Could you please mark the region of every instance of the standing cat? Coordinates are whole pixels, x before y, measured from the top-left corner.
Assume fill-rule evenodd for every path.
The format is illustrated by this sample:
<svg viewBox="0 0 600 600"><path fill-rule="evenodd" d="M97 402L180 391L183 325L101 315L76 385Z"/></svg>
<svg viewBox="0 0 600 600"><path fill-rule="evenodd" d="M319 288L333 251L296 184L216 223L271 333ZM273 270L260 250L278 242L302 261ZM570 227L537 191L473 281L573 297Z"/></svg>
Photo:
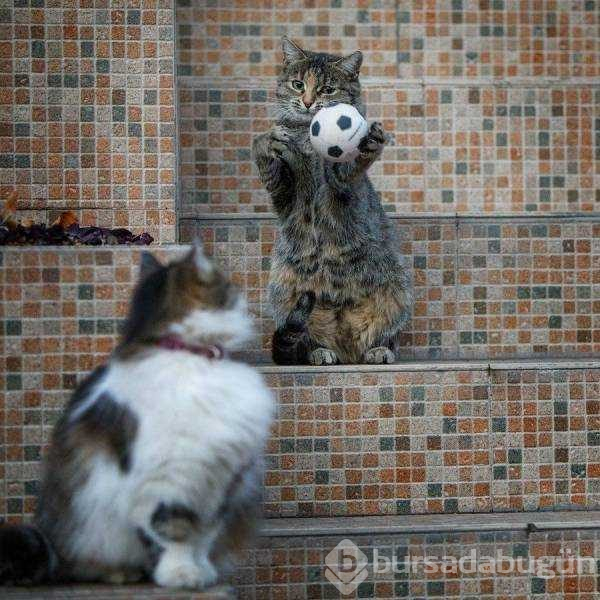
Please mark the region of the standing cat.
<svg viewBox="0 0 600 600"><path fill-rule="evenodd" d="M398 334L407 320L411 307L411 287L408 273L401 264L395 232L367 175L367 170L381 154L387 139L380 123L373 123L360 145L360 155L351 163L330 163L317 156L309 141L309 125L314 114L321 108L336 102L352 104L364 115L360 84L358 78L363 55L358 51L346 57L304 51L285 37L283 43L284 65L277 86L277 118L274 128L255 139L253 146L254 157L263 183L269 192L280 223L280 232L273 252L269 291L280 339L287 319L305 292L314 292L317 301L305 325L311 346L306 359L314 365L360 362L375 364L392 362L396 359L393 351ZM291 365L299 354L293 351L286 355L279 352L273 359Z"/></svg>
<svg viewBox="0 0 600 600"><path fill-rule="evenodd" d="M105 365L95 370L77 389L54 430L41 488L35 525L0 528L0 581L20 583L63 580L128 582L150 575L160 586L197 588L212 584L218 577L217 565L224 564L251 531L259 505L262 480L262 453L269 431L273 408L272 395L255 369L227 358L226 350L236 347L252 334L252 324L243 299L227 279L196 247L186 256L164 267L149 254L143 254L142 278L135 291L122 342Z"/></svg>

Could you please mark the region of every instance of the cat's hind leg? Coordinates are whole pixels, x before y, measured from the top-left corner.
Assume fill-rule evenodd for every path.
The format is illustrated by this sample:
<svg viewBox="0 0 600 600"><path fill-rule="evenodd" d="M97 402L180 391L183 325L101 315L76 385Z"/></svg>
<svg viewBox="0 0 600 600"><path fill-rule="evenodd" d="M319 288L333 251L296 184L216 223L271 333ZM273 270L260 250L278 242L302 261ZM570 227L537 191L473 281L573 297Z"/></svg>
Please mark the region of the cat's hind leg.
<svg viewBox="0 0 600 600"><path fill-rule="evenodd" d="M173 500L156 501L157 494L150 494L147 489L145 494L141 495L134 511L133 518L148 546L152 546L154 555L152 577L155 583L163 587L178 588L200 589L214 584L217 579L217 572L207 556L218 532L211 531L211 527L203 522L199 514L187 504Z"/></svg>
<svg viewBox="0 0 600 600"><path fill-rule="evenodd" d="M218 574L209 557L210 551L218 534L218 527L202 526L199 516L191 509L182 504L174 503L167 504L161 502L154 511L150 520L152 529L159 537L161 541L162 551L154 572L154 579L157 584L165 587L204 588L217 582Z"/></svg>
<svg viewBox="0 0 600 600"><path fill-rule="evenodd" d="M174 588L200 588L213 583L215 579L214 573L210 570L206 575L195 561L195 540L199 534L199 518L194 511L182 504L160 502L150 517L150 530L148 534L156 540L162 549L153 573L153 579L159 586Z"/></svg>
<svg viewBox="0 0 600 600"><path fill-rule="evenodd" d="M294 309L289 314L284 324L275 331L272 340L272 353L273 361L279 365L288 365L307 364L311 345L306 323L315 304L315 292L304 292L299 298Z"/></svg>

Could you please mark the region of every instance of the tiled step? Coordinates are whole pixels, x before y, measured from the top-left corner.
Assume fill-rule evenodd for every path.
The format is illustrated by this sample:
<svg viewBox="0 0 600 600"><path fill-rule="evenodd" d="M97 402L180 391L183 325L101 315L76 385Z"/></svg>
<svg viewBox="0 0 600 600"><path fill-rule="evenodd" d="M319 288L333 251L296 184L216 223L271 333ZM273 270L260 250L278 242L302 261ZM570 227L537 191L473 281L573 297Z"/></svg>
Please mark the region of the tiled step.
<svg viewBox="0 0 600 600"><path fill-rule="evenodd" d="M246 552L233 578L231 595L210 591L203 594L159 589L151 586L67 586L48 588L3 590L3 597L12 600L71 598L117 599L158 598L165 600L216 600L220 598L297 600L339 598L436 598L502 600L560 599L565 600L597 600L600 593L597 560L600 544L600 513L577 513L513 515L434 517L351 518L274 520L266 523L256 545ZM343 574L338 568L343 557L354 557L356 567ZM341 580L348 584L347 588L336 587Z"/></svg>
<svg viewBox="0 0 600 600"><path fill-rule="evenodd" d="M482 598L488 600L529 600L537 598L592 600L598 598L597 556L600 549L600 529L588 529L591 519L599 519L597 514L578 519L585 529L577 529L577 522L568 520L556 529L537 531L526 525L528 519L508 525L510 518L504 515L484 521L475 517L470 528L462 531L453 518L411 530L410 518L396 518L384 525L371 518L353 520L337 519L329 527L321 525L318 519L309 519L305 526L294 521L290 528L274 522L272 530L282 535L261 538L258 550L251 551L238 576L239 597L245 599L279 598L284 599L315 598L406 598L421 599L437 597L463 599ZM344 539L358 546L355 556L358 567L345 576L338 572L345 581L359 585L343 597L331 582L336 580L331 574L342 557L334 549ZM568 556L581 557L579 570L574 563L559 563L557 559ZM502 562L500 572L485 569L494 560ZM395 558L397 572L385 569L387 559L390 565ZM471 565L471 573L460 571L458 564ZM560 572L557 576L543 577Z"/></svg>
<svg viewBox="0 0 600 600"><path fill-rule="evenodd" d="M412 317L401 340L400 359L468 358L591 355L600 353L600 217L580 218L571 215L562 217L514 218L394 218L400 240L400 251L414 272L415 300ZM266 293L272 247L278 231L277 221L271 216L238 215L219 218L183 219L180 225L181 240L189 242L196 234L204 240L206 247L231 273L244 290L258 319L260 338L257 345L249 348L249 358L256 361L268 360L273 323Z"/></svg>
<svg viewBox="0 0 600 600"><path fill-rule="evenodd" d="M403 364L379 367L346 366L326 369L266 367L261 368L276 397L277 415L266 451L264 510L266 517L478 513L600 508L600 361L579 359L546 361L464 361ZM7 392L5 439L5 502L2 513L15 522L33 512L41 452L67 393L50 390Z"/></svg>
<svg viewBox="0 0 600 600"><path fill-rule="evenodd" d="M385 368L347 366L330 369L262 367L278 399L279 414L269 446L265 508L268 517L514 511L598 506L600 499L600 365L597 360L578 360L405 362ZM103 360L116 342L116 333L136 277L139 248L3 249L0 282L2 334L0 340L2 403L0 407L0 514L16 521L33 513L40 458L55 420L78 379ZM589 275L590 256L585 245L597 248L597 240L562 236L550 241L521 235L509 243L529 248L541 244L575 249L559 257L561 266L571 260ZM260 241L245 247L244 238L231 237L229 266L250 271L251 261L260 261ZM545 288L557 273L574 307L589 307L590 299L577 299L576 268L552 269L543 270ZM254 304L262 284L248 274L245 288ZM431 274L431 290L441 290L443 266L440 259L436 275ZM427 240L416 253L433 264L425 246L442 247L440 240ZM236 235L261 236L261 232L238 225ZM433 225L419 234L424 239L444 232ZM525 306L544 306L555 300L522 300ZM183 251L180 247L157 250L163 257ZM221 247L211 237L207 245L219 254ZM556 260L539 250L539 260ZM513 272L521 273L523 266L517 259ZM595 287L584 278L586 294ZM424 285L416 296L428 297ZM473 241L488 247L488 239ZM480 286L490 294L495 288Z"/></svg>
<svg viewBox="0 0 600 600"><path fill-rule="evenodd" d="M597 40L597 29L600 18L595 1L528 5L517 2L470 3L441 1L434 4L425 2L382 0L376 2L342 2L305 4L244 2L213 5L181 2L176 5L179 49L178 73L183 76L198 75L216 78L234 75L253 81L262 76L275 77L281 60L281 35L285 33L306 49L335 53L349 53L360 48L364 55L361 76L394 76L404 78L453 78L454 82L469 84L480 78L497 78L506 85L517 84L524 78L533 77L545 82L557 78L575 83L580 78L597 78L600 74ZM546 12L545 30L530 26Z"/></svg>
<svg viewBox="0 0 600 600"><path fill-rule="evenodd" d="M506 81L448 80L381 78L366 77L362 79L368 119L382 121L386 130L395 134L395 145L387 148L369 173L386 209L401 215L426 214L467 215L508 213L512 215L572 213L590 213L600 210L600 152L597 139L600 126L600 87L598 80L564 83L536 79L507 86ZM267 213L270 209L269 198L259 180L251 156L252 139L273 125L275 77L179 77L178 85L180 145L179 170L180 209L198 216L214 213Z"/></svg>
<svg viewBox="0 0 600 600"><path fill-rule="evenodd" d="M203 592L196 592L192 590L173 590L162 588L148 584L120 586L114 585L83 585L77 584L56 586L0 588L0 592L5 600L61 600L65 599L74 600L144 600L148 599L161 600L230 600L236 597L234 590L226 586L219 586Z"/></svg>
<svg viewBox="0 0 600 600"><path fill-rule="evenodd" d="M278 413L271 441L267 446L267 473L265 483L265 512L268 517L526 511L600 507L600 363L596 361L554 361L417 363L375 368L351 366L326 370L308 367L291 372L278 366L262 368L277 396Z"/></svg>

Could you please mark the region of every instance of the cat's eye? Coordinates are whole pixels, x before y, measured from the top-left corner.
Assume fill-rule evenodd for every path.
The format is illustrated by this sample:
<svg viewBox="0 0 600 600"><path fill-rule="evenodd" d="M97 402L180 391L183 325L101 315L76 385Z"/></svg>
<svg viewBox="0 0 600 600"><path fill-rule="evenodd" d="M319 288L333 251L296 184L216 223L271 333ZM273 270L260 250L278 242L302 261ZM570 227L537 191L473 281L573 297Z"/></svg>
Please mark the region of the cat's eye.
<svg viewBox="0 0 600 600"><path fill-rule="evenodd" d="M292 80L291 85L292 88L296 91L300 92L304 91L304 82L300 80L294 79L296 80Z"/></svg>
<svg viewBox="0 0 600 600"><path fill-rule="evenodd" d="M324 95L332 95L337 91L336 88L335 88L331 86L324 86L320 89L320 93Z"/></svg>

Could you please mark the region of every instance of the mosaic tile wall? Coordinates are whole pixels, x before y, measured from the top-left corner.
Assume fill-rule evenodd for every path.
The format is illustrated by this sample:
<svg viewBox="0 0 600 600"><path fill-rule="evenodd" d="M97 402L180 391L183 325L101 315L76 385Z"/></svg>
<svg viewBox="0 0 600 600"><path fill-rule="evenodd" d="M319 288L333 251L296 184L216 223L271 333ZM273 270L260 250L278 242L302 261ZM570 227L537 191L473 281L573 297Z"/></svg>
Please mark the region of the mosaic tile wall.
<svg viewBox="0 0 600 600"><path fill-rule="evenodd" d="M596 370L576 369L551 373L540 371L493 373L491 381L486 371L418 372L299 374L279 373L268 377L278 396L279 416L268 451L266 511L269 516L534 510L572 506L599 506L600 449L600 377ZM0 512L16 519L32 513L42 450L61 408L80 377L102 361L113 347L136 274L139 249L40 249L33 248L1 251L0 286L0 377L4 471L2 485L6 488ZM174 248L161 251L163 258L180 250ZM436 285L427 287L437 297ZM247 273L248 286L254 277Z"/></svg>
<svg viewBox="0 0 600 600"><path fill-rule="evenodd" d="M600 506L599 431L600 373L596 370L534 371L482 371L269 375L268 380L277 394L279 410L272 440L267 449L266 516L315 516L553 510Z"/></svg>
<svg viewBox="0 0 600 600"><path fill-rule="evenodd" d="M0 195L4 197L16 188L22 216L44 222L51 220L59 210L74 209L83 223L146 230L162 243L175 241L175 185L176 145L174 54L174 0L84 0L77 2L55 0L35 1L11 0L0 3Z"/></svg>
<svg viewBox="0 0 600 600"><path fill-rule="evenodd" d="M395 145L386 149L381 160L371 169L371 176L387 210L405 215L416 213L468 214L527 213L583 213L600 210L600 79L598 86L560 87L425 86L366 84L365 90L369 119L382 121L387 131L395 132ZM246 212L269 212L269 197L261 185L251 158L251 144L256 135L268 129L272 119L272 86L264 88L213 86L180 78L181 164L181 210L187 214Z"/></svg>
<svg viewBox="0 0 600 600"><path fill-rule="evenodd" d="M521 78L525 77L562 78L592 78L600 76L600 42L598 32L600 6L596 0L379 0L372 2L357 0L305 0L299 3L257 3L250 0L197 2L193 0L177 0L178 74L184 76L223 77L249 77L272 76L276 73L280 38L285 34L312 48L329 52L350 52L358 48L365 52L365 75L409 78Z"/></svg>
<svg viewBox="0 0 600 600"><path fill-rule="evenodd" d="M600 371L550 371L492 372L490 392L491 407L490 412L492 426L491 437L493 480L491 491L494 509L498 511L519 510L537 510L549 508L571 507L575 505L600 505L600 432Z"/></svg>
<svg viewBox="0 0 600 600"><path fill-rule="evenodd" d="M384 151L383 160L371 170L373 180L387 209L404 215L413 213L460 214L584 213L600 210L600 6L597 1L515 0L404 0L365 3L349 1L267 5L245 2L196 3L182 0L177 3L178 74L181 136L181 210L191 214L269 211L269 201L258 180L250 156L251 140L271 123L274 80L280 60L280 37L286 34L309 48L346 53L358 47L365 51L363 81L370 120L383 120L387 130L396 132L396 145Z"/></svg>
<svg viewBox="0 0 600 600"><path fill-rule="evenodd" d="M502 533L464 533L458 534L357 536L351 537L367 558L367 577L348 598L436 598L500 600L529 600L537 598L564 600L595 600L599 593L596 561L600 547L600 534L595 530L526 534L522 532ZM301 598L320 599L343 597L324 576L325 558L342 538L332 536L266 540L248 555L238 577L239 598L246 600L272 599L293 600ZM432 568L427 572L422 563L407 572L373 574L373 558L375 548L381 557L396 558L401 569L405 559L417 563L422 556L431 557ZM508 569L508 560L520 561L524 567L521 573L516 569L495 576L485 572L486 557L493 559L499 556L505 557L503 568ZM460 557L469 556L472 551L482 570L471 574L458 574L456 566ZM581 558L579 573L574 563L560 562L560 556Z"/></svg>
<svg viewBox="0 0 600 600"><path fill-rule="evenodd" d="M599 592L597 559L600 543L598 531L560 531L527 535L523 532L441 534L352 536L352 540L365 555L366 578L345 598L406 598L419 599L429 598L503 600L510 598L516 600L596 600ZM236 597L242 600L289 600L342 598L341 593L325 578L326 558L343 537L331 535L302 538L269 538L260 540L257 546L246 553L234 580L235 595L158 589L144 584L117 588L101 585L52 588L52 598L94 598L99 600L155 598L165 600L211 600ZM49 597L47 588L13 588L6 591L4 597L10 600ZM396 559L398 572L373 573L374 556L382 566L384 559ZM458 561L464 557L466 569L475 568L474 572L458 574ZM501 572L496 577L489 572L494 560ZM422 560L428 556L427 571ZM578 570L575 560L581 561Z"/></svg>
<svg viewBox="0 0 600 600"><path fill-rule="evenodd" d="M273 435L266 452L267 469L264 505L267 517L364 515L424 513L489 512L493 508L490 494L491 472L489 448L489 420L488 375L484 372L308 374L268 376L268 381L278 396L278 413Z"/></svg>
<svg viewBox="0 0 600 600"><path fill-rule="evenodd" d="M415 293L413 317L401 339L400 358L409 359L512 357L519 356L591 355L600 351L600 222L552 219L519 221L482 219L396 219L400 240L400 251L412 265ZM181 238L184 242L199 234L210 253L215 255L244 289L256 314L262 339L251 349L253 358L265 358L273 328L266 291L271 252L277 229L274 219L245 220L187 221L182 222Z"/></svg>
<svg viewBox="0 0 600 600"><path fill-rule="evenodd" d="M178 56L178 75L209 77L272 77L277 73L281 36L287 35L295 39L310 41L310 46L326 52L349 53L360 47L365 53L365 73L374 76L396 76L396 0L378 0L374 2L351 0L287 2L218 1L176 0Z"/></svg>

